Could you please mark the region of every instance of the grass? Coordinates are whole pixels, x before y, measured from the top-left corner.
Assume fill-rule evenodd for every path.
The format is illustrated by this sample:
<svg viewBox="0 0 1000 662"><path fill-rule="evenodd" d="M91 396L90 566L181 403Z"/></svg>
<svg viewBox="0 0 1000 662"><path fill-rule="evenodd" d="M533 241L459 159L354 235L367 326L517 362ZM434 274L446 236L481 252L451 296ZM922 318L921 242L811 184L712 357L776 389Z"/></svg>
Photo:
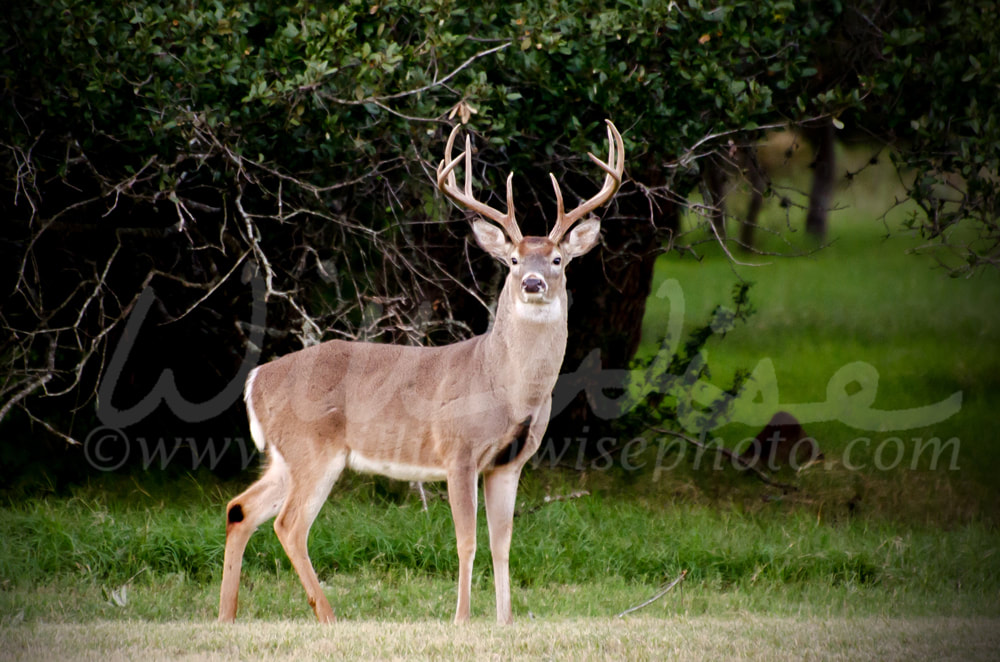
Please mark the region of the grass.
<svg viewBox="0 0 1000 662"><path fill-rule="evenodd" d="M512 563L516 627L493 627L492 580L485 545L480 546L473 591L473 625L452 627L456 566L446 504L433 499L426 514L415 495L385 490L381 481L355 479L337 491L313 528L311 556L341 621L330 629L316 626L294 572L267 527L251 540L245 565L239 625L215 626L222 552L224 495L237 488L198 475L195 480L158 489L111 476L64 499L36 499L8 504L0 513L0 648L3 659L118 659L192 657L212 659L349 657L363 659L512 657L602 659L707 659L990 659L1000 641L1000 569L996 562L1000 533L987 523L968 523L944 529L870 516L827 519L802 506L758 509L677 499L675 503L615 497L598 490L589 497L550 503L517 518ZM545 492L569 488L547 471L528 471L520 504L541 505ZM665 597L622 620L614 615L643 601L684 569L688 578ZM481 517L480 540L487 539Z"/></svg>
<svg viewBox="0 0 1000 662"><path fill-rule="evenodd" d="M644 660L678 659L821 660L893 659L975 660L995 658L1000 642L996 621L973 618L904 619L895 618L869 619L837 618L820 620L770 617L745 613L736 618L700 617L567 620L560 622L533 622L531 627L501 628L478 623L461 629L436 621L338 623L328 627L286 622L256 623L232 626L169 624L152 627L121 622L105 622L94 625L44 625L16 630L6 642L4 657L11 660L58 659L100 660L185 658L206 659L324 660L333 658L395 660L517 658L547 659Z"/></svg>
<svg viewBox="0 0 1000 662"><path fill-rule="evenodd" d="M1000 569L995 560L1000 534L987 524L966 524L949 531L867 518L824 519L801 507L753 512L744 509L623 499L598 492L586 498L550 503L517 519L512 558L515 612L519 618L609 617L650 596L657 586L687 570L687 579L678 593L648 609L648 613L671 616L749 612L777 616L1000 615ZM36 499L0 511L0 574L3 578L0 607L3 618L35 623L75 623L106 619L207 621L215 617L223 545L223 495L194 488L168 501L131 490L123 480L119 485L103 484L67 500ZM424 513L415 495L373 496L369 485L341 488L316 522L310 542L312 559L340 616L350 620L428 618L448 620L452 615L457 567L448 505L436 499ZM312 618L297 580L273 533L265 528L250 541L244 569L243 618ZM494 608L484 518L480 518L480 548L476 561L474 617L489 619ZM540 503L551 475L533 471L525 480L522 503Z"/></svg>
<svg viewBox="0 0 1000 662"><path fill-rule="evenodd" d="M763 406L760 398L736 402L735 420L757 418L752 424L734 423L709 431L730 449L753 437L776 409L813 415L814 421L802 419L807 433L816 438L827 460L818 470L827 475L805 478L815 493L846 486L844 501L860 495L863 507L882 515L941 524L985 518L993 522L1000 509L1000 486L994 478L1000 459L995 404L1000 393L1000 274L986 271L967 279L950 279L931 254L911 254L924 243L899 227L901 210L883 223L852 209L831 214L830 246L805 257L736 254L749 265L733 265L717 246L705 244L696 258L672 254L659 260L644 325L644 352L653 353L671 315L669 298L655 296L662 283L672 279L683 293L684 328L704 323L740 279L752 281L751 298L757 312L747 323L709 341L706 349L712 384L728 388L737 370L771 366L757 385L776 394L777 403ZM779 237L760 233L765 253L804 253L813 247L800 233ZM773 206L763 222L773 227L802 228L801 218L783 219L783 211ZM958 394L961 409L949 416L939 404ZM872 379L863 383L835 383L837 373ZM840 408L827 403L854 396L858 399ZM698 481L682 471L681 480Z"/></svg>
<svg viewBox="0 0 1000 662"><path fill-rule="evenodd" d="M908 254L920 241L843 211L832 218L831 247L804 258L746 257L765 266L733 266L717 248L703 246L700 261L672 254L659 260L653 290L675 278L684 296L686 329L705 321L739 278L752 280L756 316L707 345L712 384L727 387L735 371L770 360L781 407L827 402L831 376L851 363L866 362L877 375L877 384L844 384L846 396L874 392L873 401L804 424L826 456L817 466L776 476L797 490L772 488L689 448L650 436L613 464L587 458L576 472L529 465L522 482L511 557L515 628L492 627L493 594L485 518L480 517L471 627L451 627L457 568L451 519L440 487L433 487L428 511L405 486L357 475L343 478L313 528L309 552L342 624L317 628L297 578L268 526L247 547L238 626L214 626L224 545L223 504L249 482L250 475L226 484L204 472L167 484L155 472L132 476L107 475L58 497L9 498L0 508L0 656L4 659L173 657L306 659L345 656L369 658L489 657L831 659L990 659L1000 647L1000 487L994 477L1000 458L995 407L1000 391L1000 277L988 273L969 280L949 280L929 257ZM859 429L841 419L866 409L894 412L937 403L958 391L963 395L959 412L928 425ZM665 299L651 297L644 331L650 353L671 312ZM732 423L709 432L730 448L757 433L760 424ZM614 615L645 600L684 570L686 581L663 598L622 620ZM738 415L772 414L750 400L736 406ZM795 250L776 237L764 236L767 252ZM544 497L586 490L581 498L546 503ZM920 444L938 438L939 457ZM769 224L786 223L772 208Z"/></svg>

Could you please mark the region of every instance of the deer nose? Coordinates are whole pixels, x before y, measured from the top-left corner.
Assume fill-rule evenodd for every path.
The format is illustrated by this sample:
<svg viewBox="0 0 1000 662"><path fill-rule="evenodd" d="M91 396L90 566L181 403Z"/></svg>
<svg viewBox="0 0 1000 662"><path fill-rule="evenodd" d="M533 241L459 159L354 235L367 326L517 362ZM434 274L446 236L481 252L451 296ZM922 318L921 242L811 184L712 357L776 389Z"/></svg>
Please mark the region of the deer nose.
<svg viewBox="0 0 1000 662"><path fill-rule="evenodd" d="M522 282L522 289L527 293L532 293L530 294L544 292L546 288L545 282L540 278L533 276L527 276Z"/></svg>

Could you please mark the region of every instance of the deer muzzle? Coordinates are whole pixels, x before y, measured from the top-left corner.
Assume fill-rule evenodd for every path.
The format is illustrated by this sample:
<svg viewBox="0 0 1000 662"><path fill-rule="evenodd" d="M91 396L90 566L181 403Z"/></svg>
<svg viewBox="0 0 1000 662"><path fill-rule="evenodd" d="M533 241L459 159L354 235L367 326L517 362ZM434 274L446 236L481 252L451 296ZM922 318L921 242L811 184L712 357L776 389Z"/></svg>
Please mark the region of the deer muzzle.
<svg viewBox="0 0 1000 662"><path fill-rule="evenodd" d="M522 280L522 288L525 293L530 294L541 294L545 292L547 286L543 279L534 275L529 275Z"/></svg>

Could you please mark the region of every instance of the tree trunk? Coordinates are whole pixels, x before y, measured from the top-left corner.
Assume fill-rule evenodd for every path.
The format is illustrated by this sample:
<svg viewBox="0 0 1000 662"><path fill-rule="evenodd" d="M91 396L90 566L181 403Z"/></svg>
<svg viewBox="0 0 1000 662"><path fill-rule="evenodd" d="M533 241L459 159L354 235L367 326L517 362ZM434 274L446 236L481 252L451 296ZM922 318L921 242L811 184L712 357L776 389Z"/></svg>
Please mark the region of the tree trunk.
<svg viewBox="0 0 1000 662"><path fill-rule="evenodd" d="M760 214L763 204L763 194L768 185L767 177L757 158L756 147L749 147L741 148L740 163L743 167L745 177L750 187L750 199L748 205L747 214L741 228L741 236L740 243L745 250L752 250L754 245L754 234L759 221Z"/></svg>
<svg viewBox="0 0 1000 662"><path fill-rule="evenodd" d="M834 127L830 118L826 118L818 126L808 127L803 131L807 138L813 145L816 151L815 158L811 166L813 170L813 182L806 221L806 231L821 240L826 237L828 213L832 203L835 180L835 138Z"/></svg>
<svg viewBox="0 0 1000 662"><path fill-rule="evenodd" d="M575 447L571 457L592 456L599 452L597 441L609 434L612 420L601 412L594 413L586 394L607 385L606 380L576 376L582 363L598 349L601 370L620 370L628 367L640 345L646 300L650 296L655 259L661 254L662 230L677 229L680 211L675 204L665 208L657 218L651 219L648 199L636 190L619 192L616 216L603 222L603 246L571 265L568 277L570 299L569 320L569 339L560 382L556 388L554 404L558 407L561 393L575 393L573 400L561 411L554 411L546 436L560 448L566 442Z"/></svg>
<svg viewBox="0 0 1000 662"><path fill-rule="evenodd" d="M727 174L725 161L716 154L705 159L704 172L703 176L706 205L711 207L709 213L711 222L714 227L718 237L725 241L726 237L726 202Z"/></svg>

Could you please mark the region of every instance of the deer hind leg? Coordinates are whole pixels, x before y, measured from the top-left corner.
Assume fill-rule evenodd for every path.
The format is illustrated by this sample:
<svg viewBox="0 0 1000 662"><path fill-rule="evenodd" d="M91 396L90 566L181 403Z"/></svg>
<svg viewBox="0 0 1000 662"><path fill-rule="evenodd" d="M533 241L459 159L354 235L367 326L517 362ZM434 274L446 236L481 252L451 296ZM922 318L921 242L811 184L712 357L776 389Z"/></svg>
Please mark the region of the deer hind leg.
<svg viewBox="0 0 1000 662"><path fill-rule="evenodd" d="M447 480L448 496L455 527L457 548L459 560L459 571L458 590L455 623L466 623L470 616L471 583L473 563L476 550L476 525L478 494L478 475L474 466L470 468L449 472Z"/></svg>
<svg viewBox="0 0 1000 662"><path fill-rule="evenodd" d="M320 623L335 622L335 615L321 587L316 573L308 554L307 540L310 528L346 463L346 452L327 462L299 468L303 471L293 473L289 495L275 521L274 527L278 538L298 575L307 595L308 601Z"/></svg>
<svg viewBox="0 0 1000 662"><path fill-rule="evenodd" d="M218 621L223 622L234 622L237 610L239 586L243 555L248 541L259 525L275 516L285 501L289 487L288 468L279 454L272 452L269 466L260 479L244 492L229 502L226 509L227 517L225 555Z"/></svg>

